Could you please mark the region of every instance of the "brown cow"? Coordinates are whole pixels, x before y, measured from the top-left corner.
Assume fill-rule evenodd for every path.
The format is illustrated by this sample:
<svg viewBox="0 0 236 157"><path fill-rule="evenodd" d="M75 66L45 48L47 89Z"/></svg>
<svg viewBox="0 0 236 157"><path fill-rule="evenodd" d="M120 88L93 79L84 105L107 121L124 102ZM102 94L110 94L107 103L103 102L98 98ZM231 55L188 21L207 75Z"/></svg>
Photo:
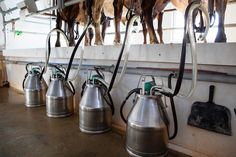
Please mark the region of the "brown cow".
<svg viewBox="0 0 236 157"><path fill-rule="evenodd" d="M102 9L104 9L100 6L104 4L96 5L91 6L97 8L97 9L92 10L101 14L100 15L99 17L93 17L94 20L98 22L96 23L94 23L96 36L95 43L96 45L100 45L102 44L105 37L105 33L106 29L109 25L110 19L107 17L105 15ZM84 2L83 4L80 8L80 11L76 19L76 21L80 24L84 26L87 22L88 17L87 12L86 6ZM88 28L87 36L86 34L85 38L85 45L91 45L91 41L93 37L93 30L90 26L90 28ZM100 23L102 26L102 32L100 32Z"/></svg>
<svg viewBox="0 0 236 157"><path fill-rule="evenodd" d="M163 12L162 12L166 6L169 2L171 0L157 0L153 9L153 17L154 19L157 18L158 24L157 32L159 36L160 43L164 43L163 38L162 24L163 16ZM143 28L144 44L148 43L147 42L146 38L147 34L147 31L145 22L142 23Z"/></svg>
<svg viewBox="0 0 236 157"><path fill-rule="evenodd" d="M56 28L61 28L62 22L63 19L67 24L68 22L69 38L69 46L73 46L75 45L74 38L74 26L75 22L76 22L82 25L86 25L84 24L87 23L88 16L87 13L87 9L84 1L71 6L65 7L67 8L62 9L62 11L58 11L56 24ZM98 45L102 45L103 43L103 39L101 35L100 26L100 22L103 4L104 4L104 0L93 0L92 9L93 27L94 25L95 31L95 44ZM86 39L85 41L86 45L90 45L91 43L91 37L93 36L93 32L91 28L89 28L88 31L88 33L85 38ZM57 37L56 46L60 46L60 35L58 32ZM105 26L107 25L107 21L102 21L101 23ZM104 18L102 19L106 20L108 19ZM103 29L104 32L106 27L104 28ZM64 0L66 1L68 0Z"/></svg>
<svg viewBox="0 0 236 157"><path fill-rule="evenodd" d="M174 5L176 9L184 13L185 10L188 4L192 0L155 0L155 5L151 6L145 3L147 1L143 1L143 4L141 5L141 9L145 9L141 11L143 11L144 18L143 27L144 43L146 43L146 35L148 31L150 34L150 43L156 43L158 42L155 34L152 22L152 18L153 16L158 18L158 33L160 37L160 42L163 43L162 34L162 16L163 16L162 12L166 5L170 2ZM226 42L226 38L224 26L225 11L227 3L227 0L207 0L202 0L204 4L205 2L206 8L208 5L208 1L211 3L214 1L215 10L218 14L219 15L219 19L218 32L216 37L215 42ZM130 7L131 0L114 0L113 4L115 9L115 30L116 30L115 34L115 38L114 42L119 44L120 40L120 23L122 10L123 6ZM140 3L140 1L138 0L134 0L134 1L137 5L138 1ZM149 1L148 2L148 3L153 4L153 0ZM140 4L139 5L137 9L136 7L137 10L140 9ZM148 30L146 29L146 25L148 26ZM153 10L153 12L152 13L149 11ZM148 8L149 6L149 10L148 12Z"/></svg>
<svg viewBox="0 0 236 157"><path fill-rule="evenodd" d="M69 40L69 46L73 46L75 45L74 38L74 28L75 20L78 15L80 10L80 6L79 3L74 5L66 7L67 8L62 9L62 11L57 11L56 28L58 28L60 29L62 25L62 20L63 20L68 24ZM58 31L57 35L56 46L59 47L60 45L60 34ZM65 0L65 2L67 1L69 0Z"/></svg>
<svg viewBox="0 0 236 157"><path fill-rule="evenodd" d="M120 42L120 28L119 21L122 21L123 25L125 23L126 19L126 14L130 6L131 1L120 1L115 0L113 5L111 5L113 2L113 0L105 0L104 5L104 12L106 16L114 18L114 14L116 15L115 19L115 24L116 30L114 44L119 44ZM160 12L156 12L152 15L155 17L153 18L158 17L158 25L161 25L162 23L162 13ZM135 3L136 9L136 13L142 15L141 12L141 5L140 1L134 1ZM143 17L144 16L141 16L143 28L143 31L144 37L146 37L147 33L146 23ZM164 2L167 0L163 0L159 2L159 4L156 3L156 5L163 5L163 9L167 3ZM163 43L162 36L162 30L159 30L158 28L158 34L160 37L160 42ZM120 2L125 3L123 5L120 3L119 5L119 2ZM119 13L118 18L117 20L117 13ZM146 44L146 39L144 42L144 44ZM152 39L153 38L149 39L152 40ZM115 9L116 11L113 10ZM151 35L150 37L152 37Z"/></svg>
<svg viewBox="0 0 236 157"><path fill-rule="evenodd" d="M141 4L141 1L139 0L133 0L135 9L135 13L138 15L142 15L140 14L142 13L145 24L146 26L147 24L147 30L149 33L150 38L150 42L151 44L158 43L153 24L153 9L157 1L158 0L143 0ZM120 41L120 25L121 17L123 6L124 6L127 8L131 8L131 4L132 0L114 0L113 5L114 5L115 13L115 38L114 42L117 43L121 42ZM163 3L164 0L159 0Z"/></svg>
<svg viewBox="0 0 236 157"><path fill-rule="evenodd" d="M226 42L226 37L224 25L225 16L225 12L227 4L227 0L201 0L204 4L204 5L210 9L209 11L210 13L214 11L214 9L217 14L218 12L219 19L218 30L217 35L215 39L215 42ZM166 0L166 2L171 2L175 8L183 13L187 7L188 3L192 1L193 0ZM160 25L158 25L158 29L161 33L162 31L162 26ZM158 10L158 7L156 7L155 10Z"/></svg>

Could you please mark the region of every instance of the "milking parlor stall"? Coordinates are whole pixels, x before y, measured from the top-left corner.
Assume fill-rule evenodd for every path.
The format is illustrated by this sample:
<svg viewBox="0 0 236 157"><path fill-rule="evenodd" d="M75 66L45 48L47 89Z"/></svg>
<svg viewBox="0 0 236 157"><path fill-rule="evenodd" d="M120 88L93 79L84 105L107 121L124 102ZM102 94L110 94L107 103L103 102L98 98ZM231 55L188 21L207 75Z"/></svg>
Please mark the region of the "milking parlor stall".
<svg viewBox="0 0 236 157"><path fill-rule="evenodd" d="M0 129L0 157L89 157L232 157L236 157L236 17L236 0L103 0L0 0Z"/></svg>

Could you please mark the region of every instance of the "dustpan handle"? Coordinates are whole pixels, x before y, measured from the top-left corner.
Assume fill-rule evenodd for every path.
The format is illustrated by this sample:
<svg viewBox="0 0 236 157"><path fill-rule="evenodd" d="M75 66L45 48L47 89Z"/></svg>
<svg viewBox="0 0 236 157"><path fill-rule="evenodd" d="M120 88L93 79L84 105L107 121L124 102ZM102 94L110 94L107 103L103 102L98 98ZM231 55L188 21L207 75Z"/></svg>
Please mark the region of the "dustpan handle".
<svg viewBox="0 0 236 157"><path fill-rule="evenodd" d="M209 90L209 98L208 102L213 103L214 94L215 88L215 86L214 85L210 85Z"/></svg>

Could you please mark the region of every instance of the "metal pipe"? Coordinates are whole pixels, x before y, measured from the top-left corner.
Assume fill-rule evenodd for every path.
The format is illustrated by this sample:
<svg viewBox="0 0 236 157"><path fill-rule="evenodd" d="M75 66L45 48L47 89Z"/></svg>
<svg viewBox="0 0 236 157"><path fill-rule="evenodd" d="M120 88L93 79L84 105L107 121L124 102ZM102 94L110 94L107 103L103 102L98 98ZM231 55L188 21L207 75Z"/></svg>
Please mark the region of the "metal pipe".
<svg viewBox="0 0 236 157"><path fill-rule="evenodd" d="M31 13L25 16L28 17L35 15L41 14L54 10L58 9L58 6L53 6L42 10L40 10L35 13ZM76 4L77 3L85 1L86 0L72 0L64 3L65 7ZM12 22L14 22L20 20L20 18L16 18L5 22L4 25L6 25Z"/></svg>
<svg viewBox="0 0 236 157"><path fill-rule="evenodd" d="M1 8L0 6L0 12L2 16L3 22L3 29L2 30L4 34L3 42L4 44L3 45L3 49L7 48L6 47L6 25L4 24L6 20L5 19L5 14L4 14L2 9Z"/></svg>
<svg viewBox="0 0 236 157"><path fill-rule="evenodd" d="M32 18L42 20L47 20L47 21L51 19L53 19L49 16L43 16L36 15L29 17ZM56 17L52 18L55 19L56 19ZM42 15L44 15L43 13Z"/></svg>
<svg viewBox="0 0 236 157"><path fill-rule="evenodd" d="M8 14L12 12L13 11L17 10L19 8L15 7L13 8L11 8L6 11L2 12L5 14Z"/></svg>
<svg viewBox="0 0 236 157"><path fill-rule="evenodd" d="M15 22L21 19L19 18L14 18L16 19L12 19L8 21L5 21L4 25L5 24L6 25L10 23ZM43 20L50 20L50 18L46 18L40 17L34 15L32 16L31 17L32 18ZM26 17L29 17L29 16L26 15ZM26 19L25 21L27 21Z"/></svg>
<svg viewBox="0 0 236 157"><path fill-rule="evenodd" d="M64 3L64 6L67 7L71 5L73 5L77 3L85 1L86 0L71 0L69 1Z"/></svg>
<svg viewBox="0 0 236 157"><path fill-rule="evenodd" d="M13 7L15 8L11 8L5 11L4 10L4 14L7 14L20 8L16 7ZM0 2L4 1L5 0L1 0ZM39 0L34 0L37 1Z"/></svg>
<svg viewBox="0 0 236 157"><path fill-rule="evenodd" d="M199 71L198 77L198 81L212 82L219 83L232 84L236 84L236 75L231 75L226 73L222 73L211 71ZM178 70L176 69L157 69L151 68L135 67L127 67L126 74L133 75L140 75L144 74L151 75L158 77L162 77L167 78L170 72L173 72ZM25 65L30 62L24 61L14 61L7 59L5 59L6 64L10 64ZM105 72L112 73L114 70L114 66L101 66L101 67L104 71ZM191 70L187 70L189 71L185 72L184 77L185 80L190 80L192 79ZM86 71L89 69L93 69L94 66L97 66L95 65L83 65L81 68L81 70ZM72 69L76 71L79 64L73 64ZM67 63L50 63L53 64L60 64L66 66L67 66ZM118 71L118 73L120 73L122 69L122 67L120 67ZM44 65L44 63L42 62L36 62L38 63Z"/></svg>
<svg viewBox="0 0 236 157"><path fill-rule="evenodd" d="M57 0L57 5L59 10L64 8L65 7L64 4L64 0Z"/></svg>

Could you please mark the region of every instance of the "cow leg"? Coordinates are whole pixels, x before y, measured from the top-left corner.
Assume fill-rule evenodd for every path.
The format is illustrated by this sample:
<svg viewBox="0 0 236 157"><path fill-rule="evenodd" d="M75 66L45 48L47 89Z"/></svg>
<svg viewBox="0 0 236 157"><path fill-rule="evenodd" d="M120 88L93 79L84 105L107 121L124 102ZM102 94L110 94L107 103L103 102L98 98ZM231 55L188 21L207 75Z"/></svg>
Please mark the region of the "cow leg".
<svg viewBox="0 0 236 157"><path fill-rule="evenodd" d="M218 31L217 34L215 41L216 42L226 42L227 38L226 40L225 28L224 27L225 13L227 2L227 0L216 0L216 12L218 13L219 17Z"/></svg>
<svg viewBox="0 0 236 157"><path fill-rule="evenodd" d="M114 44L120 44L121 40L120 42L120 23L122 15L123 4L122 0L114 0L113 4L114 8L114 12L115 16L114 14L115 20L114 19L115 25L115 35Z"/></svg>
<svg viewBox="0 0 236 157"><path fill-rule="evenodd" d="M110 23L110 19L109 21L107 18L105 18L102 24L102 36L103 42L105 40L105 36L106 30Z"/></svg>
<svg viewBox="0 0 236 157"><path fill-rule="evenodd" d="M57 29L61 29L62 25L62 20L59 16L58 14L57 16L56 23L56 27ZM57 32L57 38L55 46L58 47L60 47L61 46L60 41L60 34L61 33Z"/></svg>
<svg viewBox="0 0 236 157"><path fill-rule="evenodd" d="M74 33L74 21L69 21L68 24L69 38L69 46L75 46Z"/></svg>
<svg viewBox="0 0 236 157"><path fill-rule="evenodd" d="M97 21L94 20L95 33L95 43L93 44L98 45L103 45L103 41L101 36L100 25L100 24L99 20L95 20Z"/></svg>
<svg viewBox="0 0 236 157"><path fill-rule="evenodd" d="M91 41L89 41L89 32L87 31L85 35L85 41L84 45L86 46L90 46L91 45Z"/></svg>
<svg viewBox="0 0 236 157"><path fill-rule="evenodd" d="M88 28L88 33L89 41L89 45L92 45L92 43L91 43L93 39L94 35L93 29L92 28Z"/></svg>
<svg viewBox="0 0 236 157"><path fill-rule="evenodd" d="M162 26L163 16L163 12L160 12L158 16L158 27L157 31L160 39L160 43L164 44L162 43L164 43L163 40L163 33Z"/></svg>
<svg viewBox="0 0 236 157"><path fill-rule="evenodd" d="M90 26L87 30L87 31L85 35L85 46L91 46L92 45L92 41L94 36L94 34L93 30Z"/></svg>
<svg viewBox="0 0 236 157"><path fill-rule="evenodd" d="M101 36L100 25L101 10L102 8L103 2L98 2L96 5L95 3L95 7L91 8L93 9L93 16L95 31L95 45L103 45L103 41ZM98 5L98 3L102 3L100 4L102 5Z"/></svg>
<svg viewBox="0 0 236 157"><path fill-rule="evenodd" d="M89 27L86 32L84 38L85 38L84 41L84 45L86 46L90 46L91 44L91 42L92 38L90 41L89 33L90 35L90 31L88 30L93 29ZM87 17L86 17L84 23L87 24L88 20L87 22Z"/></svg>
<svg viewBox="0 0 236 157"><path fill-rule="evenodd" d="M142 8L144 16L145 21L147 25L148 33L149 31L150 40L150 44L154 44L159 42L158 41L155 33L153 24L152 9L155 3L155 1L154 0L150 2L148 1L143 1Z"/></svg>
<svg viewBox="0 0 236 157"><path fill-rule="evenodd" d="M143 37L144 39L143 44L147 44L147 30L145 22L143 20L142 24L143 30Z"/></svg>

